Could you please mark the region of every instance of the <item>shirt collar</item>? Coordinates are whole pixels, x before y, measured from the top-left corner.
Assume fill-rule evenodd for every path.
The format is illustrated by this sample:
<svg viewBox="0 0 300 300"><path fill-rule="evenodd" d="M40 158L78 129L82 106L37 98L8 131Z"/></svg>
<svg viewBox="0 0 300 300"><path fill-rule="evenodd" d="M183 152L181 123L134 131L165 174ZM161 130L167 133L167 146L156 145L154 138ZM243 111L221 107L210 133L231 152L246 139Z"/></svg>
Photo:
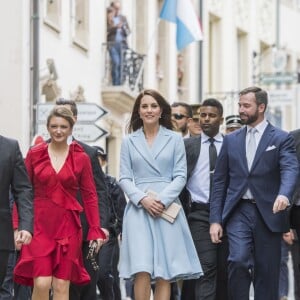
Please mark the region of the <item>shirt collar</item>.
<svg viewBox="0 0 300 300"><path fill-rule="evenodd" d="M268 125L268 121L265 118L261 121L263 122L261 122L255 126L256 130L261 134L262 134ZM247 126L247 134L248 132L251 128L254 128L248 125Z"/></svg>
<svg viewBox="0 0 300 300"><path fill-rule="evenodd" d="M219 132L218 131L217 135L214 136L213 138L214 138L216 142L218 142L222 143L223 139L223 135ZM210 138L211 137L207 136L203 131L201 134L201 143L206 143Z"/></svg>

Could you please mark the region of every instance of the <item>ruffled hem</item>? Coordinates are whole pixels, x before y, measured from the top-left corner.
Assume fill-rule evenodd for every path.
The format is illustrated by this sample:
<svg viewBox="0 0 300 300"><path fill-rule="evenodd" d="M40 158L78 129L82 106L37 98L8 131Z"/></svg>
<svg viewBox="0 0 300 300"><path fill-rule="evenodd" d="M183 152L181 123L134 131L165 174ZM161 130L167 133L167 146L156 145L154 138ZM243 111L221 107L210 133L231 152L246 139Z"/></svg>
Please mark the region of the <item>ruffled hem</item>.
<svg viewBox="0 0 300 300"><path fill-rule="evenodd" d="M100 238L101 239L106 239L106 236L104 232L98 227L90 227L87 235L87 239L88 241L93 240L95 240Z"/></svg>
<svg viewBox="0 0 300 300"><path fill-rule="evenodd" d="M39 272L39 274L34 274L34 259L30 259L32 260L23 261L15 267L14 274L14 281L19 284L29 286L33 286L33 278L40 276L53 276L60 279L66 280L70 280L72 284L81 285L87 285L90 281L90 277L84 267L73 261L70 261L66 264L70 266L69 275L62 274L66 272L56 271L50 271Z"/></svg>

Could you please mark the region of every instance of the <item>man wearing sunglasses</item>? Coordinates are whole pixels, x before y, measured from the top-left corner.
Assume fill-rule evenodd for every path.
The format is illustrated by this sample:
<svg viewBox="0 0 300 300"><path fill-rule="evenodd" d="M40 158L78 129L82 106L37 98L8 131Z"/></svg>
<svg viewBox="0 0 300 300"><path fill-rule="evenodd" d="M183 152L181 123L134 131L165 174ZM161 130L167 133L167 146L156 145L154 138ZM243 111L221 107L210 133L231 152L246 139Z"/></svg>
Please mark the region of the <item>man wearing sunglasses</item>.
<svg viewBox="0 0 300 300"><path fill-rule="evenodd" d="M188 124L189 136L191 137L200 135L202 131L200 124L200 104L191 104L192 111L193 113L192 118L189 119Z"/></svg>
<svg viewBox="0 0 300 300"><path fill-rule="evenodd" d="M176 131L181 132L183 138L189 137L188 122L192 119L193 115L191 106L188 104L184 102L174 102L171 106L172 120L174 127Z"/></svg>

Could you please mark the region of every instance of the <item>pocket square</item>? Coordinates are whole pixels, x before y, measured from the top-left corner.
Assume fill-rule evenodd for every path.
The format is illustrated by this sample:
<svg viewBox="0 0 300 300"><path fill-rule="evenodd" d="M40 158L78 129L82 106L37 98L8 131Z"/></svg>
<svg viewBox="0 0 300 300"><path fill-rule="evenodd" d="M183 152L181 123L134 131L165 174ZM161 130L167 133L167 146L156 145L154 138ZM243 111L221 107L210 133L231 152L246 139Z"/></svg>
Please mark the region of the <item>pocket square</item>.
<svg viewBox="0 0 300 300"><path fill-rule="evenodd" d="M273 146L268 146L265 151L269 151L277 148L276 147L275 145L271 145Z"/></svg>

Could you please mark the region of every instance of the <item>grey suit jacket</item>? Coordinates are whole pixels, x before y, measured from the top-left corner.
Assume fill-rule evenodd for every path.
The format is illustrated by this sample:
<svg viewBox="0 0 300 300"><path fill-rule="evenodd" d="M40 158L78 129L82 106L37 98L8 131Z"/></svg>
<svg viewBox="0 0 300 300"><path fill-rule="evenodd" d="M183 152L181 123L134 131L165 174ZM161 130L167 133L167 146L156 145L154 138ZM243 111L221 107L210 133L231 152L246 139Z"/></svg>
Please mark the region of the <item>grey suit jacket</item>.
<svg viewBox="0 0 300 300"><path fill-rule="evenodd" d="M0 226L1 230L0 239L0 250L14 250L14 240L12 222L12 217L9 200L9 192L11 188L13 198L18 208L19 218L19 230L26 230L33 233L33 198L32 187L29 179L21 152L17 141L15 140L0 136L0 216Z"/></svg>

